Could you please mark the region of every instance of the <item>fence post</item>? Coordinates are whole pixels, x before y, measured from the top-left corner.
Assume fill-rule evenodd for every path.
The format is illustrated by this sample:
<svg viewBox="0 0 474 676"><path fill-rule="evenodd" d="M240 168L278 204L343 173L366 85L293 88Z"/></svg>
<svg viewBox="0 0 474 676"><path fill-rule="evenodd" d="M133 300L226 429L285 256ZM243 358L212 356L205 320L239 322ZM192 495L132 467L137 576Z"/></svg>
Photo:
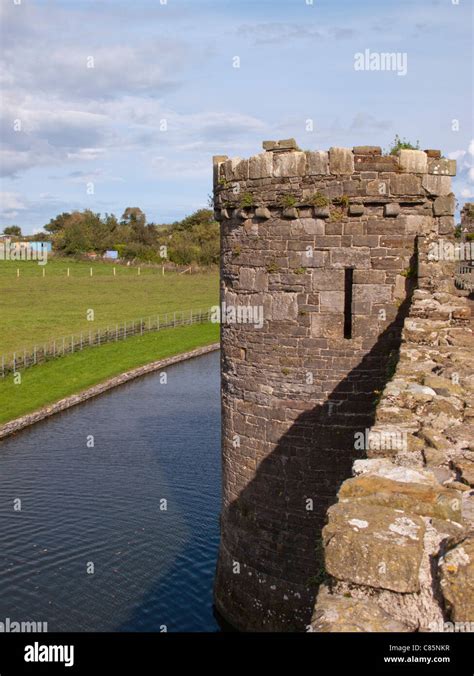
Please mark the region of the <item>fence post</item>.
<svg viewBox="0 0 474 676"><path fill-rule="evenodd" d="M176 312L174 312L173 315L173 325L175 328L176 324Z"/></svg>
<svg viewBox="0 0 474 676"><path fill-rule="evenodd" d="M117 342L118 338L118 324L117 322L116 327L115 339Z"/></svg>
<svg viewBox="0 0 474 676"><path fill-rule="evenodd" d="M54 339L53 344L53 356L56 357L56 342Z"/></svg>
<svg viewBox="0 0 474 676"><path fill-rule="evenodd" d="M71 339L71 353L74 353L74 337L72 334Z"/></svg>
<svg viewBox="0 0 474 676"><path fill-rule="evenodd" d="M3 354L2 356L2 378L6 377L5 376L5 359Z"/></svg>
<svg viewBox="0 0 474 676"><path fill-rule="evenodd" d="M81 330L80 339L80 349L82 352L83 346L83 334Z"/></svg>
<svg viewBox="0 0 474 676"><path fill-rule="evenodd" d="M16 353L13 353L13 371L15 374L16 370Z"/></svg>
<svg viewBox="0 0 474 676"><path fill-rule="evenodd" d="M143 319L141 319L140 322L140 335L143 335Z"/></svg>
<svg viewBox="0 0 474 676"><path fill-rule="evenodd" d="M93 270L91 266L90 268L90 277L94 276L93 275Z"/></svg>

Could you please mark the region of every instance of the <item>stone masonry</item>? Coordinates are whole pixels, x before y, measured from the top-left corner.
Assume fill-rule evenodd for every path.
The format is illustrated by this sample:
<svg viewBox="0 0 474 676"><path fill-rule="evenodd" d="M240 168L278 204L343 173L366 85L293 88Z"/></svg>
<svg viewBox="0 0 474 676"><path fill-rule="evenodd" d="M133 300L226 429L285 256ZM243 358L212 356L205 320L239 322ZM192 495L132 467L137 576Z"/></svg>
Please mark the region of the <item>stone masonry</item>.
<svg viewBox="0 0 474 676"><path fill-rule="evenodd" d="M367 146L304 152L291 140L264 142L264 152L248 159L214 157L215 216L221 221L222 245L222 383L223 501L220 548L215 587L215 606L224 619L240 630L304 630L310 626L317 591L329 571L333 580L348 581L328 565L328 546L344 517L336 500L341 485L351 474L354 461L367 458L367 448L355 442L356 434L364 438L378 420L377 403L394 369L418 271L424 286L417 293L432 294L429 284L436 278L436 293L453 293L452 264L418 259L433 238L452 239L455 202L450 183L456 163L442 158L439 151L400 150L397 155L383 156L379 147ZM401 523L399 539L409 540L406 557L399 562L401 574L391 571L393 593L404 594L413 588L416 573L410 556L423 547L409 533L425 533L424 515L415 512L411 524ZM373 528L390 529L392 514L377 506L378 522ZM343 562L348 552L343 540L334 545L333 560ZM322 589L332 599L349 598L326 584ZM358 498L352 508L374 510ZM369 581L352 580L349 584L370 586ZM251 321L262 310L263 324ZM377 607L380 617L385 619L383 603ZM443 519L441 506L432 516ZM402 616L389 619L396 627ZM323 533L329 506L330 520Z"/></svg>
<svg viewBox="0 0 474 676"><path fill-rule="evenodd" d="M323 532L327 581L320 587L311 630L321 632L474 631L474 325L471 315L472 302L437 288L438 277L426 267L404 327L400 358L393 378L386 386L377 409L375 423L369 435L368 459L356 460L353 466L354 477L345 481L338 492L339 501L329 509L328 520ZM401 430L404 444L379 443L397 438Z"/></svg>

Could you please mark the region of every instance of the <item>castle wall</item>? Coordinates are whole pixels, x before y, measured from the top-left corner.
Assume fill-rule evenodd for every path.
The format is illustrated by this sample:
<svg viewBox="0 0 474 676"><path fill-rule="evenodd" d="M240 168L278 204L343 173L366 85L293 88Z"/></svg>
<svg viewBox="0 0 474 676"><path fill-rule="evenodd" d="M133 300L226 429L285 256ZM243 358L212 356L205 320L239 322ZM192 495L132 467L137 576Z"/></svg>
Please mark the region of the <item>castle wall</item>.
<svg viewBox="0 0 474 676"><path fill-rule="evenodd" d="M323 535L325 579L319 590L311 630L319 632L359 632L474 631L474 324L471 313L472 300L438 290L437 281L443 282L443 274L435 275L438 262L428 259L432 240L419 238L420 278L403 331L399 360L392 378L385 388L377 406L375 422L369 433L368 459L354 461L351 478L346 480L339 489L338 502L329 509Z"/></svg>
<svg viewBox="0 0 474 676"><path fill-rule="evenodd" d="M215 207L222 231L222 386L223 502L220 549L215 592L216 609L236 628L250 630L299 630L309 625L315 596L324 568L320 538L328 507L335 502L338 488L350 474L354 459L366 457L366 449L355 444L355 433L369 429L375 421L375 407L400 344L401 332L416 274L418 235L452 237L454 204L449 177L455 173L455 162L440 158L440 151L401 150L397 156L383 156L378 147L332 148L328 151L303 152L292 141L266 142L264 152L247 160L218 157L214 160ZM436 269L438 289L452 290L452 282L439 264ZM423 277L428 287L430 261L426 259Z"/></svg>

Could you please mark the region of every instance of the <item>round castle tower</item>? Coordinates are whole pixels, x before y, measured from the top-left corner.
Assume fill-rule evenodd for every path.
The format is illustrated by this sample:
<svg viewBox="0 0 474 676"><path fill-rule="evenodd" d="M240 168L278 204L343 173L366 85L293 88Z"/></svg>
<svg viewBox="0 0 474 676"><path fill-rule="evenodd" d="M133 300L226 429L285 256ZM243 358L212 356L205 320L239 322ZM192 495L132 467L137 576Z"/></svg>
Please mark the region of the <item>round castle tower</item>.
<svg viewBox="0 0 474 676"><path fill-rule="evenodd" d="M397 155L383 156L379 147L367 146L303 152L290 140L263 143L264 152L247 160L214 157L215 215L221 223L222 451L223 467L223 506L221 520L221 541L215 587L215 606L224 619L239 630L303 630L309 623L319 582L325 577L319 539L327 508L334 503L339 485L349 476L353 460L366 454L354 438L373 424L375 404L393 365L417 267L417 249L420 238L451 236L455 203L450 177L455 174L455 161L442 159L439 151L400 150Z"/></svg>

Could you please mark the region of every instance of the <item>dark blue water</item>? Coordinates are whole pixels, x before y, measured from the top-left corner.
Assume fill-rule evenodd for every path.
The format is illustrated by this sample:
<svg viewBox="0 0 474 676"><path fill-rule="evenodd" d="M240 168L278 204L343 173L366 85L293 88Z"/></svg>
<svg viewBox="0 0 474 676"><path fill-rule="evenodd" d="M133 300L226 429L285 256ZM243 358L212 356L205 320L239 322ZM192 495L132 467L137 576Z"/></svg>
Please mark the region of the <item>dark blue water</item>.
<svg viewBox="0 0 474 676"><path fill-rule="evenodd" d="M166 369L167 383L161 383L160 373L141 378L0 442L0 620L48 622L48 631L161 631L214 631L218 629L212 613L212 587L218 543L218 517L220 506L220 435L219 356L217 352ZM14 511L14 499L21 499L21 511ZM94 436L94 448L87 447L88 435Z"/></svg>

